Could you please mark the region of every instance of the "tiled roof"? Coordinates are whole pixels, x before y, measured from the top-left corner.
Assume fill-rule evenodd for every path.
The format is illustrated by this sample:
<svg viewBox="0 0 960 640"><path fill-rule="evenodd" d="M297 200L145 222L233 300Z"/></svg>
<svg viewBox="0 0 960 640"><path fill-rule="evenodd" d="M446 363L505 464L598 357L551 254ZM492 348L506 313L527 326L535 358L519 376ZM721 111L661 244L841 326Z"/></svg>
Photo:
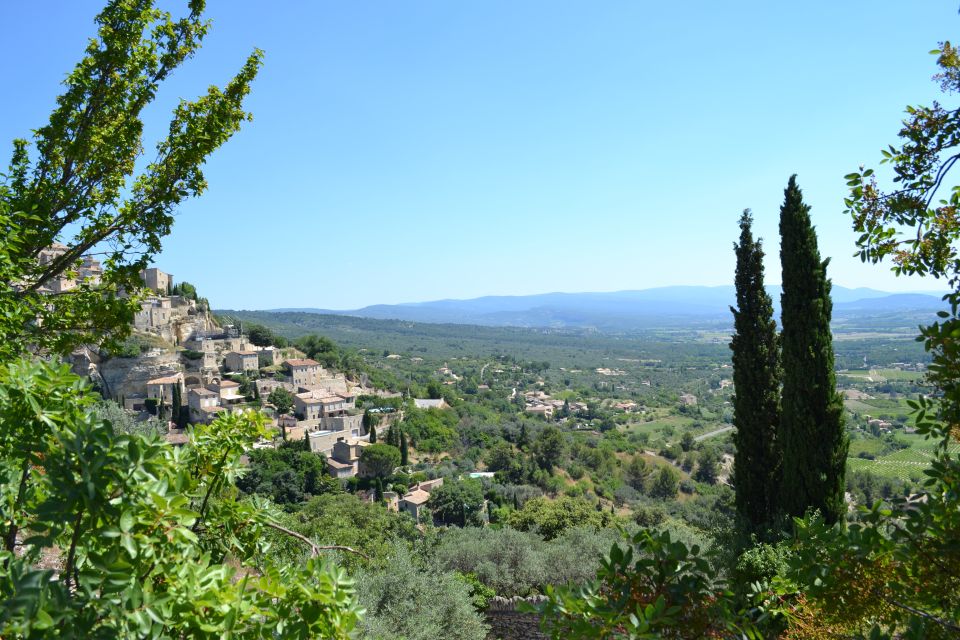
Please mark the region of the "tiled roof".
<svg viewBox="0 0 960 640"><path fill-rule="evenodd" d="M424 504L430 499L430 493L419 489L417 489L403 496L402 501L413 504L420 505Z"/></svg>
<svg viewBox="0 0 960 640"><path fill-rule="evenodd" d="M319 363L311 359L289 359L284 362L292 367L320 366L320 363Z"/></svg>
<svg viewBox="0 0 960 640"><path fill-rule="evenodd" d="M177 375L158 378L150 380L146 383L149 385L172 384L180 382L181 377L178 373Z"/></svg>
<svg viewBox="0 0 960 640"><path fill-rule="evenodd" d="M215 392L205 388L195 388L189 390L189 393L193 393L199 396L212 396L216 395Z"/></svg>

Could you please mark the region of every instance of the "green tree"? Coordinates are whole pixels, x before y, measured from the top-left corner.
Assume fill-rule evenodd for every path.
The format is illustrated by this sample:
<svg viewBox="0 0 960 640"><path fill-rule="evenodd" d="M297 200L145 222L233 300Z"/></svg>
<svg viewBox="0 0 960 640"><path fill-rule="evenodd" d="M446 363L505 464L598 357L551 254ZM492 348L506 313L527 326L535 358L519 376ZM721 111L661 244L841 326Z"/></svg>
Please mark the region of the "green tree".
<svg viewBox="0 0 960 640"><path fill-rule="evenodd" d="M361 603L369 613L362 620L362 637L386 640L484 640L487 636L487 629L480 614L473 608L469 586L452 573L421 566L405 546L397 544L388 563L380 569L361 572L357 580Z"/></svg>
<svg viewBox="0 0 960 640"><path fill-rule="evenodd" d="M182 429L186 427L188 417L187 412L183 410L182 393L180 384L173 384L172 403L172 412L171 419L177 426L177 427Z"/></svg>
<svg viewBox="0 0 960 640"><path fill-rule="evenodd" d="M290 412L294 404L294 400L293 396L289 391L282 387L277 387L268 394L267 401L275 407L279 415L284 415Z"/></svg>
<svg viewBox="0 0 960 640"><path fill-rule="evenodd" d="M394 469L400 464L401 454L398 448L391 445L377 443L363 448L359 460L367 475L376 478L385 478L393 474Z"/></svg>
<svg viewBox="0 0 960 640"><path fill-rule="evenodd" d="M377 432L376 427L371 425L369 428L369 436L368 441L372 444L377 443Z"/></svg>
<svg viewBox="0 0 960 640"><path fill-rule="evenodd" d="M409 454L407 437L405 432L401 431L400 436L400 452L401 456L400 461L400 465L406 467L409 463Z"/></svg>
<svg viewBox="0 0 960 640"><path fill-rule="evenodd" d="M520 531L536 531L546 539L551 540L570 528L581 526L599 528L605 527L610 523L611 517L607 511L597 511L594 505L583 499L566 496L562 496L554 500L543 497L534 498L526 502L521 509L510 513L507 519L507 525Z"/></svg>
<svg viewBox="0 0 960 640"><path fill-rule="evenodd" d="M844 497L846 460L849 443L844 429L842 400L836 389L832 340L830 325L832 306L830 294L831 284L825 273L830 259L821 261L814 229L795 176L790 176L780 215L782 281L781 316L783 327L781 338L783 371L782 404L779 435L783 454L782 508L788 515L800 516L810 509L819 510L829 522L835 522L847 511Z"/></svg>
<svg viewBox="0 0 960 640"><path fill-rule="evenodd" d="M119 294L140 288L139 273L159 251L161 239L170 232L176 207L188 198L201 194L207 187L201 168L210 154L228 140L250 116L242 105L260 65L261 52L255 51L224 89L213 86L198 100L182 100L175 109L166 137L157 143L154 161L138 163L143 151L141 111L154 99L159 86L182 62L196 53L210 25L203 17L204 1L191 0L189 16L178 19L154 7L152 0L112 2L97 16L98 34L90 40L84 57L64 81L65 88L47 123L36 130L31 141L15 139L11 162L0 186L0 340L0 358L31 350L68 354L74 346L115 341L127 335L138 299ZM83 257L95 247L105 252L101 282L83 281L75 288L55 296L46 295L42 289L60 277L75 276ZM41 261L40 254L57 241L65 248Z"/></svg>
<svg viewBox="0 0 960 640"><path fill-rule="evenodd" d="M277 531L277 516L264 501L237 500L230 486L245 469L240 459L255 439L267 434L263 417L250 412L231 414L192 429L189 443L177 451L154 435L118 434L91 411L96 396L65 367L21 360L0 365L0 520L4 543L0 556L0 636L15 638L213 637L262 638L265 630L283 629L286 636L347 638L358 619L352 588L342 572L325 567L316 557L297 565L274 562L261 544L266 529ZM56 549L63 565L56 571L44 568L40 559ZM320 547L307 539L314 556ZM244 579L254 573L259 580Z"/></svg>
<svg viewBox="0 0 960 640"><path fill-rule="evenodd" d="M286 340L276 334L268 328L264 326L256 324L251 324L245 326L245 332L249 342L257 346L266 347L270 346L283 347L287 346Z"/></svg>
<svg viewBox="0 0 960 640"><path fill-rule="evenodd" d="M711 448L706 448L700 452L698 459L698 463L694 478L698 481L712 484L716 484L719 471L719 457L716 451Z"/></svg>
<svg viewBox="0 0 960 640"><path fill-rule="evenodd" d="M647 492L651 497L665 499L672 499L676 497L677 492L679 485L679 474L672 467L665 465L661 465L650 477L649 484Z"/></svg>
<svg viewBox="0 0 960 640"><path fill-rule="evenodd" d="M695 445L695 438L692 432L686 430L681 437L680 443L681 449L685 452L689 452Z"/></svg>
<svg viewBox="0 0 960 640"><path fill-rule="evenodd" d="M341 490L338 481L327 474L324 456L310 452L306 440L294 442L284 442L276 448L254 449L247 454L249 461L249 469L235 484L245 493L262 495L281 505L296 505L314 496Z"/></svg>
<svg viewBox="0 0 960 640"><path fill-rule="evenodd" d="M882 150L883 163L891 163L895 186L883 189L871 168L848 174L849 197L844 201L858 237L856 244L862 260L877 263L889 259L896 275L927 275L948 280L951 290L937 321L921 328L920 337L932 358L927 381L936 400L922 397L913 403L916 431L934 443L933 458L925 472L927 479L918 495L861 509L861 518L846 528L809 520L800 527L790 572L773 585L773 601L781 602L793 629L827 627L837 635L860 635L875 638L954 638L960 631L960 589L956 586L960 570L960 484L960 430L960 359L956 337L960 331L960 259L957 252L960 228L956 214L960 201L953 169L960 155L960 110L935 103L931 106L909 106L899 136L901 141ZM936 77L945 93L960 92L960 51L945 41L935 53L940 70Z"/></svg>
<svg viewBox="0 0 960 640"><path fill-rule="evenodd" d="M761 240L752 235L752 215L745 209L740 219L740 241L734 247L737 259L735 280L737 296L737 309L731 308L734 318L734 334L731 341L734 387L736 392L733 398L733 421L736 428L733 438L736 449L733 474L738 514L753 532L758 532L773 523L779 509L783 452L778 439L780 424L780 356L772 301L764 286L763 250Z"/></svg>
<svg viewBox="0 0 960 640"><path fill-rule="evenodd" d="M636 490L640 492L644 491L650 471L645 459L639 455L635 455L626 466L625 473L627 483Z"/></svg>
<svg viewBox="0 0 960 640"><path fill-rule="evenodd" d="M658 533L642 529L623 545L615 544L601 564L596 581L578 587L572 586L552 590L539 610L544 626L555 640L581 638L666 638L689 639L731 637L760 637L738 609L731 593L725 589L718 570L702 557L700 548L673 539L669 531Z"/></svg>
<svg viewBox="0 0 960 640"><path fill-rule="evenodd" d="M553 467L558 465L566 451L566 440L562 432L556 426L548 425L539 434L534 445L536 459L541 468L550 471Z"/></svg>
<svg viewBox="0 0 960 640"><path fill-rule="evenodd" d="M432 491L428 505L432 512L435 519L444 524L462 526L483 526L483 508L484 498L482 486L477 480L448 480Z"/></svg>

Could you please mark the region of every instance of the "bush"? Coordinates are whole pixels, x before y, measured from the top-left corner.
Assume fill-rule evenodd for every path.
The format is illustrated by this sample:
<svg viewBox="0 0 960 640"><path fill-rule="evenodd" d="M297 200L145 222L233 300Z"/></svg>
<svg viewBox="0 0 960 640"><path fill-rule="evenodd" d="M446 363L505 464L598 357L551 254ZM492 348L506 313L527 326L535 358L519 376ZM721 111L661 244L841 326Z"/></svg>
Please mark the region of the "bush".
<svg viewBox="0 0 960 640"><path fill-rule="evenodd" d="M471 587L453 574L426 567L417 566L406 547L396 544L392 557L382 570L361 572L356 583L360 600L367 612L361 623L362 636L382 640L435 640L439 638L454 640L485 640L487 629L473 605Z"/></svg>

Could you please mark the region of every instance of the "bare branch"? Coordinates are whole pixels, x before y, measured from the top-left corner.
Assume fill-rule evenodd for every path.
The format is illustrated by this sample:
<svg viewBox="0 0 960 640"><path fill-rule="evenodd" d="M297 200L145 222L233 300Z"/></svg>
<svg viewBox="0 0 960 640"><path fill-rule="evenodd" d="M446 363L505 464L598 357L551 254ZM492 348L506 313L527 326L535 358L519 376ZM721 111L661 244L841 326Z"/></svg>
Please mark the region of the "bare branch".
<svg viewBox="0 0 960 640"><path fill-rule="evenodd" d="M318 557L321 551L333 550L334 551L343 551L358 555L369 561L369 557L364 553L347 546L337 545L318 545L305 536L275 523L265 520L262 524L298 539L310 546L312 557Z"/></svg>

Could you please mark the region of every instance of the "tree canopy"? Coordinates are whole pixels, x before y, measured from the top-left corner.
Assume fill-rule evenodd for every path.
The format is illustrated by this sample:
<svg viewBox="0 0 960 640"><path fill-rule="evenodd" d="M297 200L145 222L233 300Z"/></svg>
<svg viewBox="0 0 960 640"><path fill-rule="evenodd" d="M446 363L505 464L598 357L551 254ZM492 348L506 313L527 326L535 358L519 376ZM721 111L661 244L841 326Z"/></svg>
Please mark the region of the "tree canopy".
<svg viewBox="0 0 960 640"><path fill-rule="evenodd" d="M782 282L781 309L782 335L782 406L778 436L783 454L782 508L789 516L802 516L807 510L819 510L831 523L840 519L846 511L844 481L849 443L844 427L843 402L836 390L832 336L830 324L832 310L831 283L825 274L830 259L821 260L814 229L795 176L791 176L786 187L780 217Z"/></svg>
<svg viewBox="0 0 960 640"><path fill-rule="evenodd" d="M200 195L208 187L201 168L208 156L229 139L250 116L242 105L260 66L262 54L256 49L223 89L212 85L204 97L179 101L165 137L156 144L155 156L136 174L143 151L141 112L154 98L161 83L198 50L210 24L203 17L204 1L191 0L187 17L175 19L148 0L109 3L97 17L98 34L90 40L85 55L63 82L65 87L47 123L36 130L32 140L15 139L10 166L0 184L0 302L0 354L50 350L65 354L79 344L95 344L127 334L138 301L121 293L139 289L139 273L159 251L162 238L170 232L176 207L188 198ZM93 251L102 258L103 271L101 279L77 280L82 257ZM45 289L60 277L76 279L76 286L51 295ZM60 243L55 251L40 255Z"/></svg>

